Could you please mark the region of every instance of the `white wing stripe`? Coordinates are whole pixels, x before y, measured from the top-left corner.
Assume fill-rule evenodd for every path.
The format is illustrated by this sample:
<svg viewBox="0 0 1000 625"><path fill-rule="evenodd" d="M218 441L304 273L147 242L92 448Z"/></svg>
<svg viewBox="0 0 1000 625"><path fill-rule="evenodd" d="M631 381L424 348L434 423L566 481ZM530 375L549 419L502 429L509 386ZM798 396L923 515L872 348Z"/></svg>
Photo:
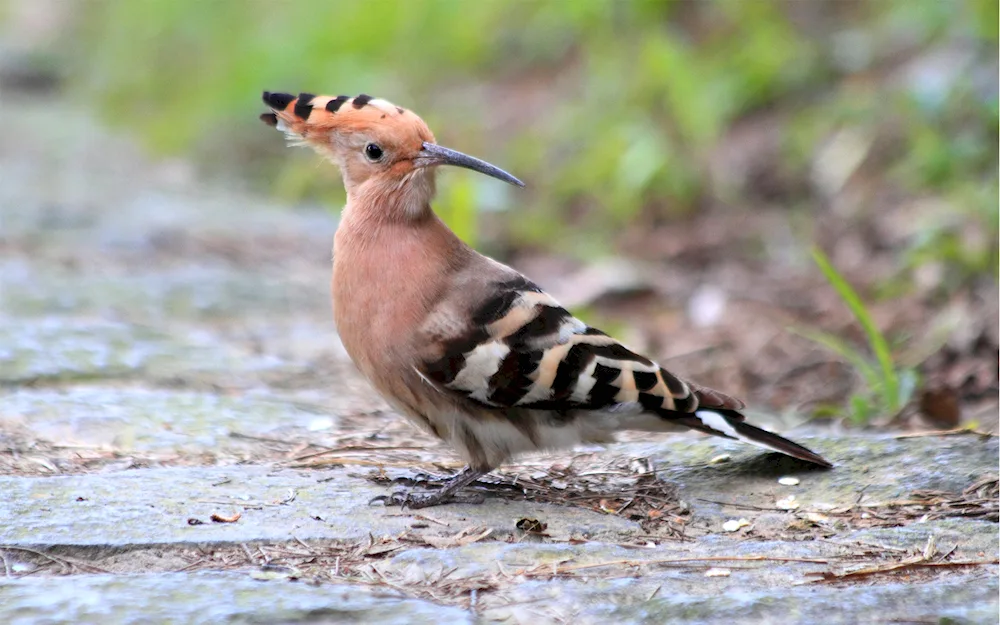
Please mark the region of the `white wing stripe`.
<svg viewBox="0 0 1000 625"><path fill-rule="evenodd" d="M464 366L455 378L448 386L470 392L470 396L481 401L486 401L489 394L488 384L491 376L495 374L504 358L510 351L510 347L500 341L492 341L481 344L466 355Z"/></svg>
<svg viewBox="0 0 1000 625"><path fill-rule="evenodd" d="M713 411L702 409L704 410L697 410L695 414L704 424L717 431L737 439L744 440L746 438L738 434L731 424L729 424L723 416Z"/></svg>
<svg viewBox="0 0 1000 625"><path fill-rule="evenodd" d="M574 404L582 404L586 402L591 391L596 383L596 379L593 376L597 363L598 358L593 358L586 368L582 371L576 382L574 389L569 401Z"/></svg>

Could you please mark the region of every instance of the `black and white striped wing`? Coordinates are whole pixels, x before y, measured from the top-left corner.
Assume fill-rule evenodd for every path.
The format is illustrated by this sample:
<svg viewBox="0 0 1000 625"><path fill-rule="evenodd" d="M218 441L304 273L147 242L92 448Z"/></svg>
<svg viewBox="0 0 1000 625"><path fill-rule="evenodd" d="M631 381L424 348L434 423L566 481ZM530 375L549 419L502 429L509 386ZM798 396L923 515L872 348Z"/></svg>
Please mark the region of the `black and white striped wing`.
<svg viewBox="0 0 1000 625"><path fill-rule="evenodd" d="M529 280L519 277L494 284L490 295L476 308L465 333L442 340L436 355L417 368L421 376L442 391L490 409L528 409L563 414L584 411L611 412L622 414L646 413L703 432L762 446L827 468L832 464L799 444L745 422L740 399L680 379L647 358L632 351L604 333L581 322Z"/></svg>
<svg viewBox="0 0 1000 625"><path fill-rule="evenodd" d="M703 401L690 385L643 356L631 351L612 338L576 318L533 283L523 277L496 284L491 296L474 310L468 332L444 342L441 356L423 364L419 372L442 390L460 395L483 406L497 408L521 408L562 412L578 410L619 410L629 406L653 413L693 413ZM718 407L738 409L743 403L718 393Z"/></svg>

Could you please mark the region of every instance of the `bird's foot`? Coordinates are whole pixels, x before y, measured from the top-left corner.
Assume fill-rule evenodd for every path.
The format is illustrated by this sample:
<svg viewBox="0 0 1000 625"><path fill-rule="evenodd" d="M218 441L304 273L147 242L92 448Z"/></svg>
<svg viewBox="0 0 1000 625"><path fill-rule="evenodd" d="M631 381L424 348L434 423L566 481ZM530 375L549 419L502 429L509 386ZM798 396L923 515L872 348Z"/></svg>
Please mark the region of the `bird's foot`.
<svg viewBox="0 0 1000 625"><path fill-rule="evenodd" d="M369 505L380 503L387 507L398 506L402 508L419 509L450 503L482 504L486 499L480 494L466 494L441 491L430 493L415 493L411 491L397 491L389 495L378 496L369 501Z"/></svg>
<svg viewBox="0 0 1000 625"><path fill-rule="evenodd" d="M369 505L379 501L386 506L397 506L413 509L419 509L447 503L483 503L484 499L482 495L464 495L456 492L467 486L487 472L467 467L447 481L439 491L428 493L417 494L406 491L398 491L386 496L378 496L369 501Z"/></svg>

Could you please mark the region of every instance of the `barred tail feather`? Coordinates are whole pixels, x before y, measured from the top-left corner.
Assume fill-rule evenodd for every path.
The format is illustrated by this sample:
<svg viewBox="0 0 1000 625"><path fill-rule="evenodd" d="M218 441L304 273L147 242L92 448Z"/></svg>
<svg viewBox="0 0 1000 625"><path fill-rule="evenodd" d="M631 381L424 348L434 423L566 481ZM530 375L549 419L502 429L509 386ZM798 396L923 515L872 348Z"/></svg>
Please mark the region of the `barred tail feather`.
<svg viewBox="0 0 1000 625"><path fill-rule="evenodd" d="M693 429L716 435L739 440L775 451L827 468L832 468L833 464L806 448L781 436L746 423L742 414L734 410L716 409L699 409L693 414L679 420Z"/></svg>

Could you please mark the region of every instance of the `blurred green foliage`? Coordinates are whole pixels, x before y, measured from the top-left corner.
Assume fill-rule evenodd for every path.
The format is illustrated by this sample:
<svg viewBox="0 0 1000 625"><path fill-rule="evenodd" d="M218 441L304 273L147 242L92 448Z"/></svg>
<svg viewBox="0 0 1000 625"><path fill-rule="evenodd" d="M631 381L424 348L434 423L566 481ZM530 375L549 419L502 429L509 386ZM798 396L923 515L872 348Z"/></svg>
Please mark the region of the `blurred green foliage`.
<svg viewBox="0 0 1000 625"><path fill-rule="evenodd" d="M997 99L970 75L886 78L893 68L934 50L971 49L972 64L995 63L998 21L996 0L883 0L872 2L582 0L549 2L342 0L87 0L81 6L75 36L65 43L73 87L112 121L136 130L157 153L194 155L206 168L235 169L287 199L320 198L338 205L341 189L311 154L291 158L256 120L262 89L376 95L416 109L436 131L440 142L495 162L529 182L529 191L512 198L459 172L445 176L437 209L467 239L474 238L481 205L509 208L519 214L508 226L515 241L578 253L608 244L623 224L686 214L712 200L739 198L741 189L710 178L710 167L735 124L754 115L786 110L788 119L777 129L792 173L804 179L818 148L836 131L847 126L878 137L888 132L893 147L877 166L912 193L941 196L961 207L965 219L997 229ZM904 261L918 264L939 253L958 277L997 268L995 243L978 252L954 248L955 222L930 224ZM574 231L574 236L551 238L553 226Z"/></svg>

